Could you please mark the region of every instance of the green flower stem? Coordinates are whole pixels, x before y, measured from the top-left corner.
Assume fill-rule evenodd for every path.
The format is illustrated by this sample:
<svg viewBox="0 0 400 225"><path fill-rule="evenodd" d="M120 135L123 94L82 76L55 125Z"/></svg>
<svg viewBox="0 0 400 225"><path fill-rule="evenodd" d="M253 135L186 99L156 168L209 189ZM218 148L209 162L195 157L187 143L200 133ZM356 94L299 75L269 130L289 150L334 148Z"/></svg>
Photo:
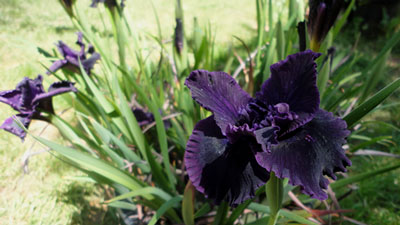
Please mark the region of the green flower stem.
<svg viewBox="0 0 400 225"><path fill-rule="evenodd" d="M274 172L270 172L270 178L266 185L266 190L268 203L270 208L270 215L268 225L275 225L277 221L279 213L280 208L281 210L283 195L283 180L275 176Z"/></svg>
<svg viewBox="0 0 400 225"><path fill-rule="evenodd" d="M317 38L312 38L310 42L310 49L315 52L319 52L320 47L320 43L315 39Z"/></svg>
<svg viewBox="0 0 400 225"><path fill-rule="evenodd" d="M122 66L125 70L126 68L126 63L125 42L125 35L123 27L122 19L121 17L122 11L119 10L117 6L113 7L108 8L112 19L113 30L118 46L118 51L121 68Z"/></svg>
<svg viewBox="0 0 400 225"><path fill-rule="evenodd" d="M215 215L213 225L217 225L224 224L224 221L228 213L229 209L228 203L224 201L223 200L218 208L216 216Z"/></svg>

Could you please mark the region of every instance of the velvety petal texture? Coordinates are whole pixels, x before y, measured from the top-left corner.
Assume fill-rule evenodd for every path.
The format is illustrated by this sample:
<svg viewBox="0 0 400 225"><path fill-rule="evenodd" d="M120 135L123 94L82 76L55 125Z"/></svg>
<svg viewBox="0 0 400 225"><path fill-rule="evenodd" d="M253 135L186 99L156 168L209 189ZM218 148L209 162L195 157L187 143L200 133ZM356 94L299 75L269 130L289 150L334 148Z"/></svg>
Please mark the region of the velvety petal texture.
<svg viewBox="0 0 400 225"><path fill-rule="evenodd" d="M231 76L223 72L211 72L203 70L197 70L192 72L186 80L185 84L191 91L193 99L197 101L204 108L213 112L216 122L221 129L221 130L224 135L226 129L229 124L235 124L240 118L239 110L247 105L251 98L249 94L244 91Z"/></svg>
<svg viewBox="0 0 400 225"><path fill-rule="evenodd" d="M321 55L308 50L293 55L289 55L286 59L272 65L270 69L271 71L271 76L262 86L261 91L257 93L256 98L269 106L275 106L285 104L288 108L284 110L294 112L297 116L286 130L286 133L292 131L310 121L313 117L314 113L318 111L320 102L318 89L316 84L317 78L316 63L313 61Z"/></svg>
<svg viewBox="0 0 400 225"><path fill-rule="evenodd" d="M185 159L186 168L190 179L195 187L209 198L213 199L217 205L223 200L227 201L230 205L235 206L250 198L255 197L255 191L269 179L269 173L257 163L251 149L251 143L245 140L232 144L225 138L215 121L213 116L198 122L187 144Z"/></svg>
<svg viewBox="0 0 400 225"><path fill-rule="evenodd" d="M321 200L326 199L327 195L323 189L327 188L328 180L324 175L336 179L335 172L340 171L344 172L351 163L346 156L342 147L349 133L345 121L319 108L319 94L316 83L317 77L316 64L314 60L320 55L309 50L289 56L284 60L271 66L271 76L262 86L261 91L257 93L256 98L252 98L245 92L241 88L231 76L222 72L210 72L202 70L193 71L187 79L185 83L191 91L193 99L206 109L212 112L212 116L197 123L187 144L185 155L185 164L190 179L196 188L217 204L224 200L229 202L231 206L235 206L248 199L253 197L257 188L266 183L272 171L280 178L288 178L291 184L301 186L304 193Z"/></svg>
<svg viewBox="0 0 400 225"><path fill-rule="evenodd" d="M329 182L323 175L327 175L336 180L335 172L339 171L346 172L345 167L351 165L350 160L346 157L342 146L345 142L345 139L349 134L346 123L342 119L335 117L330 113L320 109L315 115L314 119L288 137L278 141L280 143L272 147L271 153L262 152L258 152L256 156L258 163L269 171L273 171L278 178L289 178L289 183L293 185L300 185L304 193L321 200L326 200L327 194L321 189L326 189Z"/></svg>
<svg viewBox="0 0 400 225"><path fill-rule="evenodd" d="M78 38L76 44L80 47L79 52L71 48L63 42L61 41L56 45L59 51L64 58L56 61L49 67L49 71L46 73L49 74L54 73L60 69L64 68L77 73L80 73L80 62L83 68L87 74L90 74L96 62L100 59L100 55L94 51L93 46L89 46L88 50L89 51L85 52L85 45L83 42L83 35L81 32L77 32ZM91 54L90 58L87 54Z"/></svg>

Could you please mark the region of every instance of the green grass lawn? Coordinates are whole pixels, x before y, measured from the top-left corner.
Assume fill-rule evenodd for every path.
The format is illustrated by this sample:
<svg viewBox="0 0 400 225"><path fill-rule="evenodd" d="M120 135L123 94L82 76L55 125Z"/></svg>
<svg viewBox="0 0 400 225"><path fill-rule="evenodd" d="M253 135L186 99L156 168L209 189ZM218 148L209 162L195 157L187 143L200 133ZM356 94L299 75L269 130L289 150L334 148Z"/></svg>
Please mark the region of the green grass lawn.
<svg viewBox="0 0 400 225"><path fill-rule="evenodd" d="M115 220L100 203L108 196L109 191L90 183L82 183L73 177L84 175L47 152L32 156L29 161L29 173L24 173L21 166L25 154L46 150L39 143L35 143L30 136L22 143L17 137L0 130L0 224L113 224ZM3 78L0 84L0 90L13 89L23 76L34 77L45 70L41 64L49 66L49 62L37 52L37 46L49 51L55 47L54 43L61 39L72 45L76 38L74 27L57 1L39 0L0 0L0 74ZM216 42L222 50L232 43L239 45L238 41L233 38L234 34L244 40L249 40L256 35L255 1L233 0L222 0L218 1L206 0L201 1L185 0L183 6L185 13L186 34L190 34L194 16L198 18L201 25L206 26L209 22L216 36ZM342 207L357 210L351 215L365 223L380 224L397 224L400 219L400 200L397 193L400 189L398 170L389 174L362 182L349 198L343 201ZM127 11L133 20L138 32L157 33L157 24L151 2L142 0L127 0ZM174 15L174 1L153 0L153 5L159 17L163 38L169 41L172 37L175 24ZM354 161L351 170L358 172L386 164L386 159L361 157ZM47 138L63 143L56 129L43 123L34 121L29 130L38 135L45 129L43 135ZM95 9L89 8L91 0L78 1L80 6L85 8L89 19L97 18L97 13L104 13L104 8ZM400 119L398 110L392 109L385 118L398 126ZM12 115L13 111L5 104L0 109L0 122ZM392 65L388 69L394 74L399 72L399 56L393 56L390 61ZM56 103L61 110L66 109L66 105L59 96ZM394 142L398 143L400 135L392 132ZM400 154L397 145L389 149L394 153ZM391 101L399 100L398 93ZM364 56L367 61L369 53Z"/></svg>

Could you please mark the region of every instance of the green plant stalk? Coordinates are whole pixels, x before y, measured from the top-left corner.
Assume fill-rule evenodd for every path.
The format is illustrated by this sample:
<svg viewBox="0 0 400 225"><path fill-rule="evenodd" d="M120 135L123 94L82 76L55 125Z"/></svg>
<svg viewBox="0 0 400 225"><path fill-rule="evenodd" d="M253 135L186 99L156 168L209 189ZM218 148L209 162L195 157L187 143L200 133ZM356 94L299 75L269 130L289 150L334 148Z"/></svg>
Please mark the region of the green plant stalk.
<svg viewBox="0 0 400 225"><path fill-rule="evenodd" d="M217 225L224 224L225 219L227 214L228 214L229 208L228 203L224 201L222 201L222 202L218 208L217 213L214 219L213 225Z"/></svg>
<svg viewBox="0 0 400 225"><path fill-rule="evenodd" d="M110 14L114 36L115 39L117 43L118 49L118 54L120 66L126 70L128 70L128 68L126 62L126 45L124 45L128 42L126 40L125 31L123 25L122 10L119 10L118 7L109 7L108 10ZM131 96L129 96L132 91L127 81L128 77L124 76L122 76L122 81L123 85L122 88L125 95L129 98Z"/></svg>
<svg viewBox="0 0 400 225"><path fill-rule="evenodd" d="M124 69L126 65L125 57L126 53L125 55L124 36L124 32L122 28L122 23L121 16L118 11L118 8L116 7L111 7L113 8L108 8L111 16L113 28L114 36L116 39L118 46L118 52L119 56L120 64Z"/></svg>
<svg viewBox="0 0 400 225"><path fill-rule="evenodd" d="M266 185L266 189L267 199L269 205L270 211L270 217L268 223L268 225L275 225L277 221L282 204L283 196L283 180L276 177L275 173L271 171L270 176L270 178Z"/></svg>

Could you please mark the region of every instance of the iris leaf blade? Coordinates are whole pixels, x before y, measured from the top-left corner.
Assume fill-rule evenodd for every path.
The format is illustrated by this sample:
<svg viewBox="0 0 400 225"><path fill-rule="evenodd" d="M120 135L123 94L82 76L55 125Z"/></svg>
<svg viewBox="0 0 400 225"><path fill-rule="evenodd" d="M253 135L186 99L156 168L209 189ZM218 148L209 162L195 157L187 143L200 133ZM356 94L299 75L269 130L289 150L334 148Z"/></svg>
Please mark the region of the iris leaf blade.
<svg viewBox="0 0 400 225"><path fill-rule="evenodd" d="M396 164L388 166L371 171L366 172L348 177L348 178L341 179L330 184L330 185L332 189L336 189L353 183L359 182L365 179L369 179L374 176L400 168L400 163L396 163Z"/></svg>
<svg viewBox="0 0 400 225"><path fill-rule="evenodd" d="M352 127L353 125L367 114L382 102L390 95L396 90L400 87L400 78L399 78L379 91L379 92L370 98L355 109L343 118L346 122L348 126L348 127Z"/></svg>

